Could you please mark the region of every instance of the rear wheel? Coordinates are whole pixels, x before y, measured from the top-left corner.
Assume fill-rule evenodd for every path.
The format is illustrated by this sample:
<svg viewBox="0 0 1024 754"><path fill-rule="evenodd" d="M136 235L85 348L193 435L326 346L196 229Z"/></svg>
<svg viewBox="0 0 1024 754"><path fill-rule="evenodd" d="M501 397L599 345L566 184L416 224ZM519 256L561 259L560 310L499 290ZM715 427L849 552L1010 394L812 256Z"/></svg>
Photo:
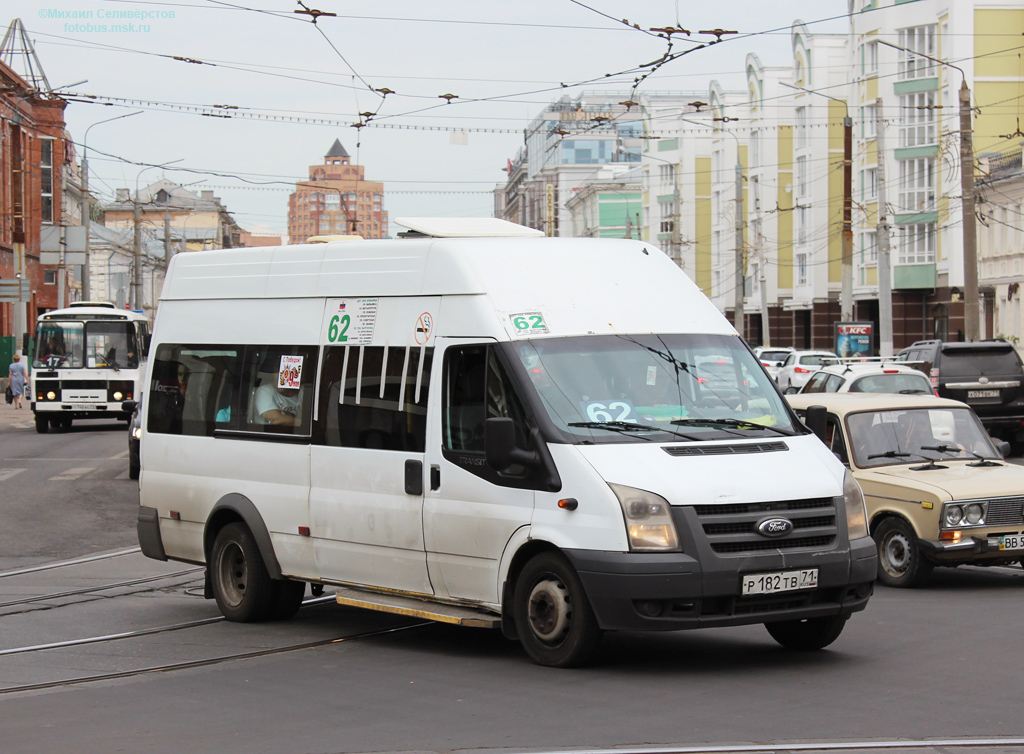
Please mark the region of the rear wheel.
<svg viewBox="0 0 1024 754"><path fill-rule="evenodd" d="M889 517L882 521L877 527L873 535L878 553L878 580L887 586L901 588L920 586L927 582L934 567L932 563L923 556L920 550L917 537L910 525L901 518Z"/></svg>
<svg viewBox="0 0 1024 754"><path fill-rule="evenodd" d="M271 618L275 610L278 595L274 580L270 578L255 540L248 528L244 524L236 522L226 525L218 534L212 547L209 567L213 593L220 610L227 620L239 622L258 622Z"/></svg>
<svg viewBox="0 0 1024 754"><path fill-rule="evenodd" d="M48 433L49 429L49 419L45 415L36 413L35 418L35 424L37 433L44 434Z"/></svg>
<svg viewBox="0 0 1024 754"><path fill-rule="evenodd" d="M843 615L802 620L784 621L765 624L767 631L780 645L788 649L799 651L808 651L819 650L833 643L840 635L849 616Z"/></svg>
<svg viewBox="0 0 1024 754"><path fill-rule="evenodd" d="M556 667L569 667L583 664L592 657L600 643L601 632L577 574L563 555L553 552L545 552L534 557L525 566L516 583L513 603L514 619L517 633L527 654L540 665Z"/></svg>

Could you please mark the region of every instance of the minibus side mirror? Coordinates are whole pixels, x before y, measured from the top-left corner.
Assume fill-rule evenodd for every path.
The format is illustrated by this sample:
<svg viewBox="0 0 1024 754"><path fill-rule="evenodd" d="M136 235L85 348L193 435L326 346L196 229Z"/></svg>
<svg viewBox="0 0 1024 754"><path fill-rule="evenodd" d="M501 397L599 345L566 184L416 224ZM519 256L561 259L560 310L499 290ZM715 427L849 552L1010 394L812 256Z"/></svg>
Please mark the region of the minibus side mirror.
<svg viewBox="0 0 1024 754"><path fill-rule="evenodd" d="M825 406L819 405L814 405L807 408L804 418L804 423L824 444L826 441L827 410Z"/></svg>
<svg viewBox="0 0 1024 754"><path fill-rule="evenodd" d="M142 356L148 358L152 338L152 334L145 334L142 339Z"/></svg>
<svg viewBox="0 0 1024 754"><path fill-rule="evenodd" d="M122 412L132 414L138 405L137 401L125 401L121 403Z"/></svg>
<svg viewBox="0 0 1024 754"><path fill-rule="evenodd" d="M517 465L530 467L538 465L540 459L537 452L519 448L516 443L514 422L511 418L503 417L493 417L485 420L484 443L486 460L489 466L499 471L506 469L510 466Z"/></svg>

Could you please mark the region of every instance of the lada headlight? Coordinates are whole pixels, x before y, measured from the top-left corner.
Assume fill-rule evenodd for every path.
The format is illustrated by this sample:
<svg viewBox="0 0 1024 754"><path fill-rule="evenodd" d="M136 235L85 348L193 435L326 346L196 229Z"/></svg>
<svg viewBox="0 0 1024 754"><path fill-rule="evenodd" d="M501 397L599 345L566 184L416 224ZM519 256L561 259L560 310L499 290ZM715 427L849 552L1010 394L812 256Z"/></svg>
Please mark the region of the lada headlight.
<svg viewBox="0 0 1024 754"><path fill-rule="evenodd" d="M848 531L848 536L850 540L867 537L868 533L866 502L862 491L858 483L850 471L846 469L844 477L843 493Z"/></svg>
<svg viewBox="0 0 1024 754"><path fill-rule="evenodd" d="M984 526L987 513L987 502L975 502L971 503L945 503L942 512L942 519L943 527L948 529L972 526Z"/></svg>
<svg viewBox="0 0 1024 754"><path fill-rule="evenodd" d="M665 499L653 493L629 487L613 484L609 484L619 502L623 512L631 551L650 552L679 551L679 539L671 515L669 504Z"/></svg>

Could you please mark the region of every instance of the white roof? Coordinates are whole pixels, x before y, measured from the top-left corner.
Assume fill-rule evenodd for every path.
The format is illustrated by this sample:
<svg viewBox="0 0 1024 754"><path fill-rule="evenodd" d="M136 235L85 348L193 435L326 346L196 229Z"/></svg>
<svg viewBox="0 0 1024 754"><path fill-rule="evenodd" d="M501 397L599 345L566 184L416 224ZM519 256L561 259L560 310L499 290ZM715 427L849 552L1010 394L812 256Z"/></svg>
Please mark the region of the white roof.
<svg viewBox="0 0 1024 754"><path fill-rule="evenodd" d="M495 218L398 218L394 221L401 226L430 237L446 238L459 237L544 237L542 231Z"/></svg>

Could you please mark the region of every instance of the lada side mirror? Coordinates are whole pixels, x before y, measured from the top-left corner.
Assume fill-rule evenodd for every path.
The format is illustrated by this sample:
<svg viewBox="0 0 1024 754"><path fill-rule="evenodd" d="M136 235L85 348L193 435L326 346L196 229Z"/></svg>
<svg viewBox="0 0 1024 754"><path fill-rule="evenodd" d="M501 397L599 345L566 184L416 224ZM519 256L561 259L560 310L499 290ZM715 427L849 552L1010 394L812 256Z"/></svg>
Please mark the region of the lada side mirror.
<svg viewBox="0 0 1024 754"><path fill-rule="evenodd" d="M1004 459L1009 457L1011 450L1011 446L1008 442L1001 440L994 442L996 449Z"/></svg>
<svg viewBox="0 0 1024 754"><path fill-rule="evenodd" d="M804 422L809 429L824 443L826 440L827 410L825 406L818 405L814 405L808 407L805 413Z"/></svg>

